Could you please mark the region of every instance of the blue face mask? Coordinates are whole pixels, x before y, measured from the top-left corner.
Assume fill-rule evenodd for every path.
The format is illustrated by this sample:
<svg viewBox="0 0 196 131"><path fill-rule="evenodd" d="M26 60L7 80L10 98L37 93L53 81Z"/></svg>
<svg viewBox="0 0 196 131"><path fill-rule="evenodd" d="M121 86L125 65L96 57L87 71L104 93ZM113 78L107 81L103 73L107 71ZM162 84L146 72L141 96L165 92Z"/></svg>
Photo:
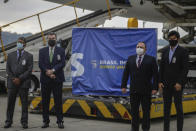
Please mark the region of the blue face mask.
<svg viewBox="0 0 196 131"><path fill-rule="evenodd" d="M18 42L17 45L17 49L21 50L25 48L24 47L22 43Z"/></svg>

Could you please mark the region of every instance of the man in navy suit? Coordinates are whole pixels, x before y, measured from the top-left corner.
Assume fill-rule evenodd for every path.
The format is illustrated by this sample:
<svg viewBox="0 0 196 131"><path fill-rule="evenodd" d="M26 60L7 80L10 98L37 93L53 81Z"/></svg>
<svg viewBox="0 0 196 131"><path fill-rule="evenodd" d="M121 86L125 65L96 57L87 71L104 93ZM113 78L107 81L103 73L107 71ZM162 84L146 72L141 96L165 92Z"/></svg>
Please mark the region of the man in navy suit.
<svg viewBox="0 0 196 131"><path fill-rule="evenodd" d="M146 54L145 55L146 50L146 46L144 42L139 42L136 48L136 51L137 55L129 56L129 57L127 61L123 75L121 87L123 93L126 93L127 83L130 75L130 101L131 105L132 125L132 130L130 131L139 131L139 108L140 104L142 105L143 115L142 123L142 127L143 131L149 131L150 127L150 114L151 100L151 96L152 94L156 94L158 89L158 66L155 58Z"/></svg>
<svg viewBox="0 0 196 131"><path fill-rule="evenodd" d="M49 121L50 123L49 116L49 107L51 92L53 92L53 95L55 104L55 108L57 119L57 123L59 128L64 128L63 122L62 103L62 89L63 83L65 79L64 77L64 73L63 69L65 65L65 53L64 49L56 46L56 34L52 32L51 31L48 35L48 47L43 47L45 48L40 49L39 54L39 67L41 71L40 81L41 83L42 102L43 106L43 120L44 124L43 124L42 128L46 128L49 127Z"/></svg>

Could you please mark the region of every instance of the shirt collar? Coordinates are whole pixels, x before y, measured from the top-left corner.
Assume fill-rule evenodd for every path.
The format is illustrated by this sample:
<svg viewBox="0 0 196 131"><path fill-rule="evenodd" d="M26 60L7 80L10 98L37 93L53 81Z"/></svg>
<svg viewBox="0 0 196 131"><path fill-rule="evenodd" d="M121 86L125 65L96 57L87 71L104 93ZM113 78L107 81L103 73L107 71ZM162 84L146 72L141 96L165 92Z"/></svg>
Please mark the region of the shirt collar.
<svg viewBox="0 0 196 131"><path fill-rule="evenodd" d="M50 47L49 45L49 51L51 51L51 48L53 52L55 49L55 45L54 47Z"/></svg>
<svg viewBox="0 0 196 131"><path fill-rule="evenodd" d="M144 54L140 56L142 57L140 58L143 58L145 54ZM137 58L141 57L139 56L141 55L137 55Z"/></svg>
<svg viewBox="0 0 196 131"><path fill-rule="evenodd" d="M23 49L21 52L21 56L24 52L24 51ZM17 54L19 54L19 50L17 50Z"/></svg>
<svg viewBox="0 0 196 131"><path fill-rule="evenodd" d="M170 51L171 50L173 51L175 51L178 46L178 43L173 49L174 50L172 50L171 45L170 47Z"/></svg>

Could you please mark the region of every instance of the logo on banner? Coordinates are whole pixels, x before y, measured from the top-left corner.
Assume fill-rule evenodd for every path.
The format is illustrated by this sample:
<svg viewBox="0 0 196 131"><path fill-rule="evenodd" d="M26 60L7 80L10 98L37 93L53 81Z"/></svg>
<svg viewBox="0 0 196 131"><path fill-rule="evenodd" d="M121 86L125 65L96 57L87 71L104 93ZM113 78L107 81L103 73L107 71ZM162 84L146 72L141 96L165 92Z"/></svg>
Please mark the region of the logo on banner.
<svg viewBox="0 0 196 131"><path fill-rule="evenodd" d="M97 68L97 64L96 60L92 60L91 62L92 66L92 68Z"/></svg>
<svg viewBox="0 0 196 131"><path fill-rule="evenodd" d="M72 53L71 61L71 65L77 70L70 72L72 73L72 77L82 76L84 73L84 66L77 60L82 60L83 58L83 54L81 53L74 53L73 55Z"/></svg>

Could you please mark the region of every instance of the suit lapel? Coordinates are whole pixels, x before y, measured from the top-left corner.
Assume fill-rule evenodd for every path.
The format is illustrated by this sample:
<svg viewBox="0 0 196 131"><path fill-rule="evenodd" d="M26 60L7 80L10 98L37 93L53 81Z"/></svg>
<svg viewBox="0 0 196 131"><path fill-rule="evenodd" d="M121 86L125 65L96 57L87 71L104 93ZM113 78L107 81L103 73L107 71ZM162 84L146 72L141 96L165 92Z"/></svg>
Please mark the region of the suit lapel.
<svg viewBox="0 0 196 131"><path fill-rule="evenodd" d="M169 46L166 52L166 59L168 64L170 64L169 60L169 56L170 48Z"/></svg>
<svg viewBox="0 0 196 131"><path fill-rule="evenodd" d="M12 57L14 57L13 60L15 64L18 64L18 60L17 51L15 51L15 55Z"/></svg>
<svg viewBox="0 0 196 131"><path fill-rule="evenodd" d="M134 58L134 68L138 69L137 68L137 64L136 59L137 61L137 55L135 55Z"/></svg>
<svg viewBox="0 0 196 131"><path fill-rule="evenodd" d="M143 67L143 63L145 63L146 57L146 56L145 54L141 62L140 67L141 69Z"/></svg>
<svg viewBox="0 0 196 131"><path fill-rule="evenodd" d="M47 47L46 51L47 57L46 58L49 64L50 62L50 56L49 47Z"/></svg>

